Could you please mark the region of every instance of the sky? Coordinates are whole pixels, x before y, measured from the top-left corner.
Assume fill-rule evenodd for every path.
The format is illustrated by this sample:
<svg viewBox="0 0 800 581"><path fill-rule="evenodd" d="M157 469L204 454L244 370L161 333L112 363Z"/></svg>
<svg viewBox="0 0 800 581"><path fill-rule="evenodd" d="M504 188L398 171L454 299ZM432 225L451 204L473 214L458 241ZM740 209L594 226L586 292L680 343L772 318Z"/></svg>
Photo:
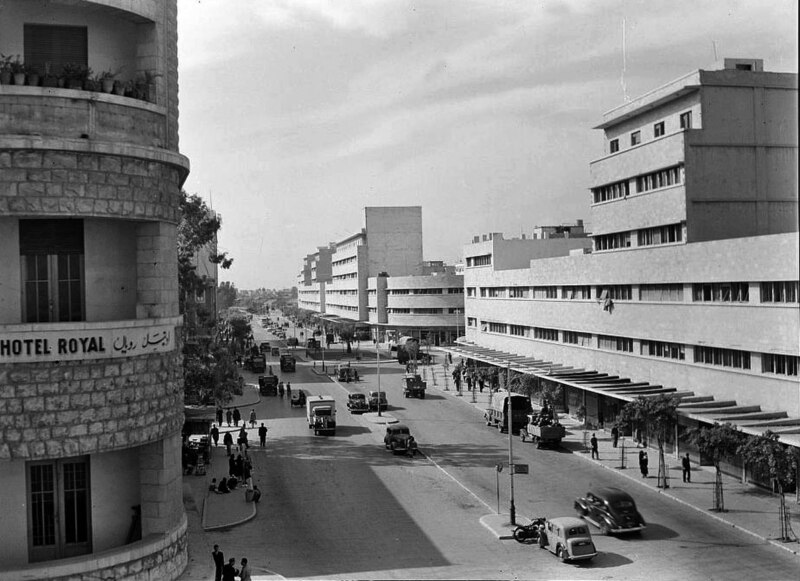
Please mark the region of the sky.
<svg viewBox="0 0 800 581"><path fill-rule="evenodd" d="M178 0L180 148L192 167L183 189L202 198L223 217L218 248L235 260L218 278L242 289L294 287L305 256L360 231L366 206L422 206L424 259L457 263L474 235L503 231L506 238L529 234L535 226L589 221L589 164L603 153L602 131L594 129L606 111L692 71L720 69L726 57L762 58L767 71L798 73L798 0L419 0Z"/></svg>

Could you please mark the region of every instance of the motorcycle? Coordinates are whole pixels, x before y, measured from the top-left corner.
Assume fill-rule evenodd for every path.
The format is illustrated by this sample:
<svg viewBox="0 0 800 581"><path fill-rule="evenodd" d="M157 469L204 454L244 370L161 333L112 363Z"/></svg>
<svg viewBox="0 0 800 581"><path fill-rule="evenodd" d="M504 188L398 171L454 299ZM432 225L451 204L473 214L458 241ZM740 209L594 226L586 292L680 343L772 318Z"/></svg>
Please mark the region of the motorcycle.
<svg viewBox="0 0 800 581"><path fill-rule="evenodd" d="M539 540L540 532L540 527L543 527L546 520L545 516L533 520L530 524L517 526L513 533L513 538L520 543L531 544L535 543Z"/></svg>

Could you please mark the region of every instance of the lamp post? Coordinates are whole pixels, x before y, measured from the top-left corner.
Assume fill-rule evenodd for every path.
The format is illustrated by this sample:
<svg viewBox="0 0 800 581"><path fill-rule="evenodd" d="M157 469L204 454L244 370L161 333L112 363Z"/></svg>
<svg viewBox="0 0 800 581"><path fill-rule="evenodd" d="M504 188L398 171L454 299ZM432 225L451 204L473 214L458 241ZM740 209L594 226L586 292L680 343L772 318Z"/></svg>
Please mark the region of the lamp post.
<svg viewBox="0 0 800 581"><path fill-rule="evenodd" d="M513 462L512 441L513 443L513 409L511 392L510 387L510 363L507 362L505 383L508 396L507 414L508 446L509 479L510 485L510 503L509 507L510 521L512 525L516 525L515 518L514 487L514 476L515 468Z"/></svg>
<svg viewBox="0 0 800 581"><path fill-rule="evenodd" d="M376 344L376 358L377 380L377 398L378 417L382 417L381 410L381 393L380 370L380 340Z"/></svg>

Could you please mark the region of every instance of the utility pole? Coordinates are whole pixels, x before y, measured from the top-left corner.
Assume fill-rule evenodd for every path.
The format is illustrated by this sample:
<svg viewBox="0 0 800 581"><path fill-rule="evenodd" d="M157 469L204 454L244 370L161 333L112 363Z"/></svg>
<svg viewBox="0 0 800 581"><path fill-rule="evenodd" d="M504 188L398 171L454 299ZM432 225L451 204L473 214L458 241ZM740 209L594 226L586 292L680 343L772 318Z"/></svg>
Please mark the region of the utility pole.
<svg viewBox="0 0 800 581"><path fill-rule="evenodd" d="M513 408L509 377L510 377L510 364L507 362L506 375L507 406L508 451L509 474L510 488L510 503L509 507L510 521L512 525L516 525L515 518L514 487L514 477L515 467L513 461L513 453L512 449L513 435Z"/></svg>

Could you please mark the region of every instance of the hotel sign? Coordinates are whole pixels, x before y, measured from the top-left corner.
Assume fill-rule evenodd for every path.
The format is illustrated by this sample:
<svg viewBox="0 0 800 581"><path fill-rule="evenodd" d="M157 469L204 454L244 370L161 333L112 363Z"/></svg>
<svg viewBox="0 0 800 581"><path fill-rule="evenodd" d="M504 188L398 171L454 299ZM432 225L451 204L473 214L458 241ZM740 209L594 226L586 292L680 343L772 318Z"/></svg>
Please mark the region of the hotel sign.
<svg viewBox="0 0 800 581"><path fill-rule="evenodd" d="M175 349L175 327L171 325L137 327L65 329L61 331L48 331L0 332L0 364L62 361L73 360L117 358L167 352Z"/></svg>

